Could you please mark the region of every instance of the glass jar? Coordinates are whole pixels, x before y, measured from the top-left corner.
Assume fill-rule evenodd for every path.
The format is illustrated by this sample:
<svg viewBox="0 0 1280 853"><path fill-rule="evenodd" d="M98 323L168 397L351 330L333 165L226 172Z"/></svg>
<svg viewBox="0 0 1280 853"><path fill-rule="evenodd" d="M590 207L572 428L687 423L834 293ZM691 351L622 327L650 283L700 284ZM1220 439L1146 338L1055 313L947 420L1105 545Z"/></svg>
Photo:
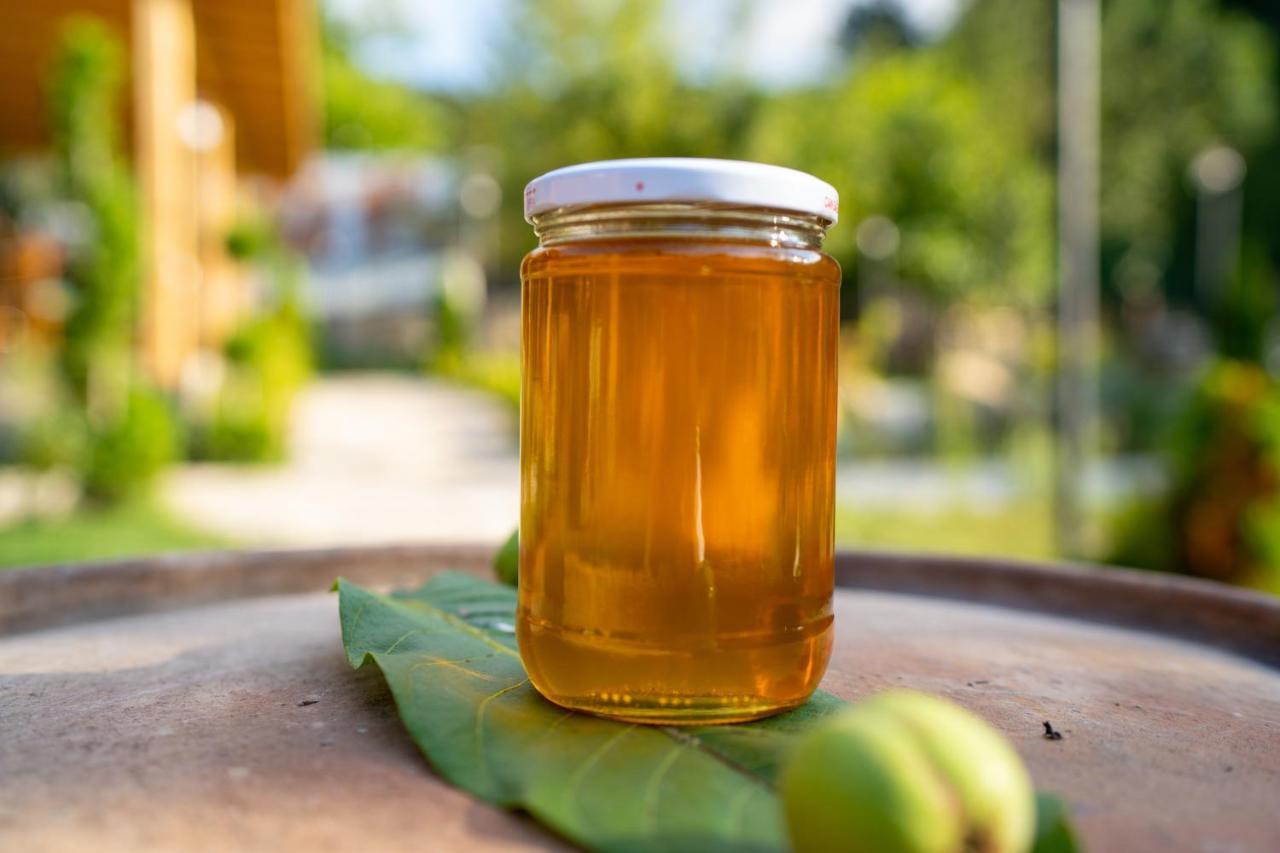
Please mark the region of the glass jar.
<svg viewBox="0 0 1280 853"><path fill-rule="evenodd" d="M834 457L836 424L839 267L819 246L838 208L834 189L810 175L778 167L713 160L633 160L588 164L545 174L526 188L525 211L540 240L522 265L521 535L518 642L531 682L547 699L569 708L650 724L730 722L764 716L799 705L814 691L825 669L832 643Z"/></svg>

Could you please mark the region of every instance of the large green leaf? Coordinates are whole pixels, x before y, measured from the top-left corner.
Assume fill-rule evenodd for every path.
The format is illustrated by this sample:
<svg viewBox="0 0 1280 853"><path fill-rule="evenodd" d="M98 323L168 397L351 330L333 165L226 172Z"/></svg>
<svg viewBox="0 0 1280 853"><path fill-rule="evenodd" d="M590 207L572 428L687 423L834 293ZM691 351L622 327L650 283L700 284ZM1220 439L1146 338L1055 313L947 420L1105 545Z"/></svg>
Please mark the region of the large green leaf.
<svg viewBox="0 0 1280 853"><path fill-rule="evenodd" d="M514 644L515 590L450 572L416 590L384 596L342 580L338 582L343 637L349 659L356 668L372 659L383 671L409 733L438 771L450 782L493 804L522 808L569 839L591 848L610 851L778 851L787 849L784 821L771 781L793 738L816 719L843 704L823 693L797 711L746 725L679 728L630 725L566 711L542 699L529 684Z"/></svg>
<svg viewBox="0 0 1280 853"><path fill-rule="evenodd" d="M372 659L383 671L409 733L435 767L448 781L497 806L524 809L568 838L587 847L607 851L786 851L785 825L772 783L794 739L816 720L843 706L841 699L819 692L801 709L761 721L739 725L681 728L637 726L565 711L541 698L529 683L517 653L514 634L516 590L460 574L446 572L417 590L381 595L339 579L341 628L348 657L355 668ZM1038 825L1034 853L1073 853L1078 847L1063 802L1043 793L1037 797Z"/></svg>

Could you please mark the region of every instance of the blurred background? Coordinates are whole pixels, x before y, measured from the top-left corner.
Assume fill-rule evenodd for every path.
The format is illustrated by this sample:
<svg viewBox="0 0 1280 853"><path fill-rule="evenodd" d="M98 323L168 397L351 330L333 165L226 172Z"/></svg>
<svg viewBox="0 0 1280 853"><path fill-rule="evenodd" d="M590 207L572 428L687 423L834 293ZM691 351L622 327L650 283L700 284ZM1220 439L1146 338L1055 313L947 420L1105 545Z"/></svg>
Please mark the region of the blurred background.
<svg viewBox="0 0 1280 853"><path fill-rule="evenodd" d="M1280 592L1280 329L1275 308L1280 260L1280 6L1263 0L391 0L1 0L0 86L0 565L11 566L205 547L497 539L515 526L518 508L519 260L535 243L521 216L521 187L540 172L576 162L631 156L710 156L778 162L817 174L840 189L843 216L827 243L843 268L837 539L844 545L1040 558L1065 557L1192 574Z"/></svg>

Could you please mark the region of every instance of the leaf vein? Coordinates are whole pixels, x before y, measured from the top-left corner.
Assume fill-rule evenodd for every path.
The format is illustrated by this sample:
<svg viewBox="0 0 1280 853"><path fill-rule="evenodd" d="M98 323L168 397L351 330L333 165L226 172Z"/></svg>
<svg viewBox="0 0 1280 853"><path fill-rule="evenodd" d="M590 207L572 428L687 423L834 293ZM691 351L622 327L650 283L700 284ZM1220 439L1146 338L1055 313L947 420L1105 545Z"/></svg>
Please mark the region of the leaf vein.
<svg viewBox="0 0 1280 853"><path fill-rule="evenodd" d="M414 628L406 632L388 647L383 653L388 654L392 653L395 648L402 642L410 636L422 629Z"/></svg>
<svg viewBox="0 0 1280 853"><path fill-rule="evenodd" d="M459 661L450 659L431 656L423 654L424 659L410 666L410 672L414 672L434 666L438 666L457 671L482 681L495 682L503 681L503 678L480 672L461 665ZM470 658L465 658L461 661L473 660Z"/></svg>
<svg viewBox="0 0 1280 853"><path fill-rule="evenodd" d="M682 744L676 744L655 769L647 783L642 801L644 815L652 830L656 830L658 825L657 812L658 801L660 794L660 785L674 764L688 747Z"/></svg>
<svg viewBox="0 0 1280 853"><path fill-rule="evenodd" d="M743 776L763 789L771 790L771 786L757 773L745 766L716 751L693 735L670 726L665 726L658 729L672 739L687 746L694 748L733 771Z"/></svg>
<svg viewBox="0 0 1280 853"><path fill-rule="evenodd" d="M565 799L577 808L577 792L587 775L599 760L625 736L636 728L636 724L629 724L593 750L582 763L573 773L566 788ZM579 808L579 814L585 820L589 820L591 816Z"/></svg>
<svg viewBox="0 0 1280 853"><path fill-rule="evenodd" d="M726 826L731 834L741 834L741 829L738 825L739 814L745 806L752 794L759 793L759 789L744 785L735 795L726 811Z"/></svg>
<svg viewBox="0 0 1280 853"><path fill-rule="evenodd" d="M497 781L492 771L489 760L484 748L484 720L489 705L498 698L530 682L527 677L516 683L509 685L485 697L477 706L474 726L475 748L485 772L492 783Z"/></svg>

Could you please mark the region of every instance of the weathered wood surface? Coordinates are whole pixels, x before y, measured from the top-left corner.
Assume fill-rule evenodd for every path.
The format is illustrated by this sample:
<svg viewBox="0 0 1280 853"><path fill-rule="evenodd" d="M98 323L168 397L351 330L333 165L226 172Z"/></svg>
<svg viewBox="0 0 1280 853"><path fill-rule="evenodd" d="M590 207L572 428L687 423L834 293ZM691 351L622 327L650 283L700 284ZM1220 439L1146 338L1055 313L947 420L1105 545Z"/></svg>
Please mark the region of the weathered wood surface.
<svg viewBox="0 0 1280 853"><path fill-rule="evenodd" d="M377 673L350 671L341 652L334 597L324 591L338 573L373 586L417 583L443 567L484 571L490 552L475 548L389 548L339 551L206 555L0 573L0 850L244 849L429 850L556 849L563 845L531 823L476 802L437 781L404 733ZM1040 787L1064 794L1076 811L1078 825L1094 850L1280 850L1280 602L1202 583L1146 575L941 558L851 554L840 557L836 652L824 688L850 700L884 686L905 685L941 693L983 714L1012 738ZM1043 719L1066 734L1060 742L1041 738Z"/></svg>

